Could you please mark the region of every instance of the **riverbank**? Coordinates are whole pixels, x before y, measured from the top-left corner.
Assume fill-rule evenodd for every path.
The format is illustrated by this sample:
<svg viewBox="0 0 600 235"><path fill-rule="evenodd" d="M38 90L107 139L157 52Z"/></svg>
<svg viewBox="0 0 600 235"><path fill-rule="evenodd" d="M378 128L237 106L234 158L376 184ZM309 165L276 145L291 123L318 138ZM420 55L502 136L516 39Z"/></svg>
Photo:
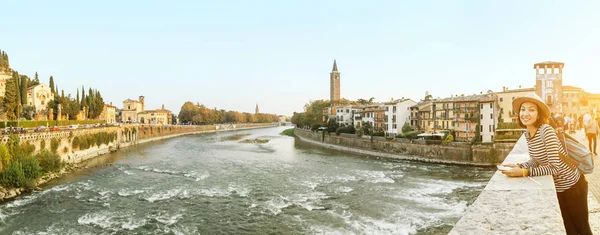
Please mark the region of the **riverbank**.
<svg viewBox="0 0 600 235"><path fill-rule="evenodd" d="M99 146L91 147L88 149L69 152L61 154L68 164L59 171L50 173L43 176L36 180L34 187L30 189L20 188L8 188L0 187L0 202L13 199L26 192L29 192L36 189L40 190L39 187L53 180L77 170L85 169L78 166L78 165L82 165L87 161L99 156L127 147L159 140L173 138L186 135L190 135L210 133L234 131L252 129L274 127L278 126L278 124L270 124L245 126L240 127L235 125L215 125L211 128L199 128L204 130L173 134L163 136L151 137L139 140L136 136L127 142L119 141L103 144ZM58 135L70 135L67 133L58 133ZM125 131L131 127L124 127Z"/></svg>
<svg viewBox="0 0 600 235"><path fill-rule="evenodd" d="M367 138L359 137L349 134L340 134L339 136L332 134L295 128L294 133L298 139L309 143L332 149L374 156L406 160L411 160L434 163L480 166L493 166L503 161L513 148L515 144L504 143L489 145L473 145L466 143L453 142L446 145L434 144L429 144L423 140L410 140L406 139L388 140L382 137Z"/></svg>

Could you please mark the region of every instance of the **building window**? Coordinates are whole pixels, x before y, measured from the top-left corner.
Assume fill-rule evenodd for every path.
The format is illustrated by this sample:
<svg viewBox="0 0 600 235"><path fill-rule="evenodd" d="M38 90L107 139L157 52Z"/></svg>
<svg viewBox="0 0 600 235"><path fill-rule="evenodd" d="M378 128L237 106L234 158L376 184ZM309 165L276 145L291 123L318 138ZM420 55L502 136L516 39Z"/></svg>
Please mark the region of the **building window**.
<svg viewBox="0 0 600 235"><path fill-rule="evenodd" d="M493 114L490 114L490 119L494 120L493 119Z"/></svg>
<svg viewBox="0 0 600 235"><path fill-rule="evenodd" d="M492 107L492 103L489 104L491 110Z"/></svg>
<svg viewBox="0 0 600 235"><path fill-rule="evenodd" d="M393 112L396 112L396 106L393 107Z"/></svg>
<svg viewBox="0 0 600 235"><path fill-rule="evenodd" d="M489 132L492 132L492 125L489 125Z"/></svg>
<svg viewBox="0 0 600 235"><path fill-rule="evenodd" d="M480 114L480 119L483 119L483 114Z"/></svg>
<svg viewBox="0 0 600 235"><path fill-rule="evenodd" d="M503 102L503 97L501 97L499 98L500 102Z"/></svg>

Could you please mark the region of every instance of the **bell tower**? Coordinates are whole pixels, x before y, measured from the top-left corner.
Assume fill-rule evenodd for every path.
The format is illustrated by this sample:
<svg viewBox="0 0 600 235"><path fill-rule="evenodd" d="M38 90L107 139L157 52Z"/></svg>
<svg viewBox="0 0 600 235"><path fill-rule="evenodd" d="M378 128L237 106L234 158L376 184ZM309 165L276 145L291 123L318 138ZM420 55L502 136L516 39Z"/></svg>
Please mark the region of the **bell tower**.
<svg viewBox="0 0 600 235"><path fill-rule="evenodd" d="M336 60L334 60L333 68L331 73L330 74L330 101L339 100L340 100L340 72L339 72L337 67Z"/></svg>
<svg viewBox="0 0 600 235"><path fill-rule="evenodd" d="M541 97L546 104L550 107L551 111L555 113L562 112L562 97L563 99L562 90L562 77L564 65L565 64L561 62L548 61L534 64L534 68L536 71L536 82L535 91L537 95Z"/></svg>

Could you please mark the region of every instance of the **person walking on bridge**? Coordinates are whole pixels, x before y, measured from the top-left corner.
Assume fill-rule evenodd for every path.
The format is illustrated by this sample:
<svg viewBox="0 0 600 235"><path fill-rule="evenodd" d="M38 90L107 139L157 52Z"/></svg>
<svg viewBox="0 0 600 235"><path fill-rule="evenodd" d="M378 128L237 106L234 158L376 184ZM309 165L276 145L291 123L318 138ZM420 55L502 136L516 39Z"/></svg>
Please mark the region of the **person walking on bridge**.
<svg viewBox="0 0 600 235"><path fill-rule="evenodd" d="M589 148L590 152L593 152L594 155L598 155L596 151L597 141L598 126L597 121L593 119L589 113L584 114L584 125L586 136L588 140Z"/></svg>
<svg viewBox="0 0 600 235"><path fill-rule="evenodd" d="M512 167L508 170L501 170L502 173L510 177L519 177L549 175L553 177L556 191L564 226L568 235L575 234L592 234L589 223L588 204L587 198L588 192L588 184L584 175L575 167L567 164L562 158L568 155L559 140L555 131L548 123L550 112L549 107L543 102L541 98L534 93L529 93L527 96L519 97L513 100L512 104L514 112L518 114L518 123L521 127L526 128L524 135L526 139L530 158L528 161L518 164L506 164L506 166Z"/></svg>

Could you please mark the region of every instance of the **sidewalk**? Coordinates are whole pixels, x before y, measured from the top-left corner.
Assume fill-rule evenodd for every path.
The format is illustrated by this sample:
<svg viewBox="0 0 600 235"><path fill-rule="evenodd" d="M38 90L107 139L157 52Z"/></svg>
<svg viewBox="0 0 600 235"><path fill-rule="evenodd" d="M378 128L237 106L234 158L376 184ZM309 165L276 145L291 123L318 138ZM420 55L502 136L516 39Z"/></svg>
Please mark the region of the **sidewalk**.
<svg viewBox="0 0 600 235"><path fill-rule="evenodd" d="M588 182L588 186L589 190L588 195L589 219L592 230L595 234L600 234L600 170L600 157L594 155L594 163L595 165L593 174L587 174L586 177ZM588 141L585 136L584 130L579 130L574 134L570 134L586 147L588 146ZM600 146L597 146L597 151L600 152Z"/></svg>

